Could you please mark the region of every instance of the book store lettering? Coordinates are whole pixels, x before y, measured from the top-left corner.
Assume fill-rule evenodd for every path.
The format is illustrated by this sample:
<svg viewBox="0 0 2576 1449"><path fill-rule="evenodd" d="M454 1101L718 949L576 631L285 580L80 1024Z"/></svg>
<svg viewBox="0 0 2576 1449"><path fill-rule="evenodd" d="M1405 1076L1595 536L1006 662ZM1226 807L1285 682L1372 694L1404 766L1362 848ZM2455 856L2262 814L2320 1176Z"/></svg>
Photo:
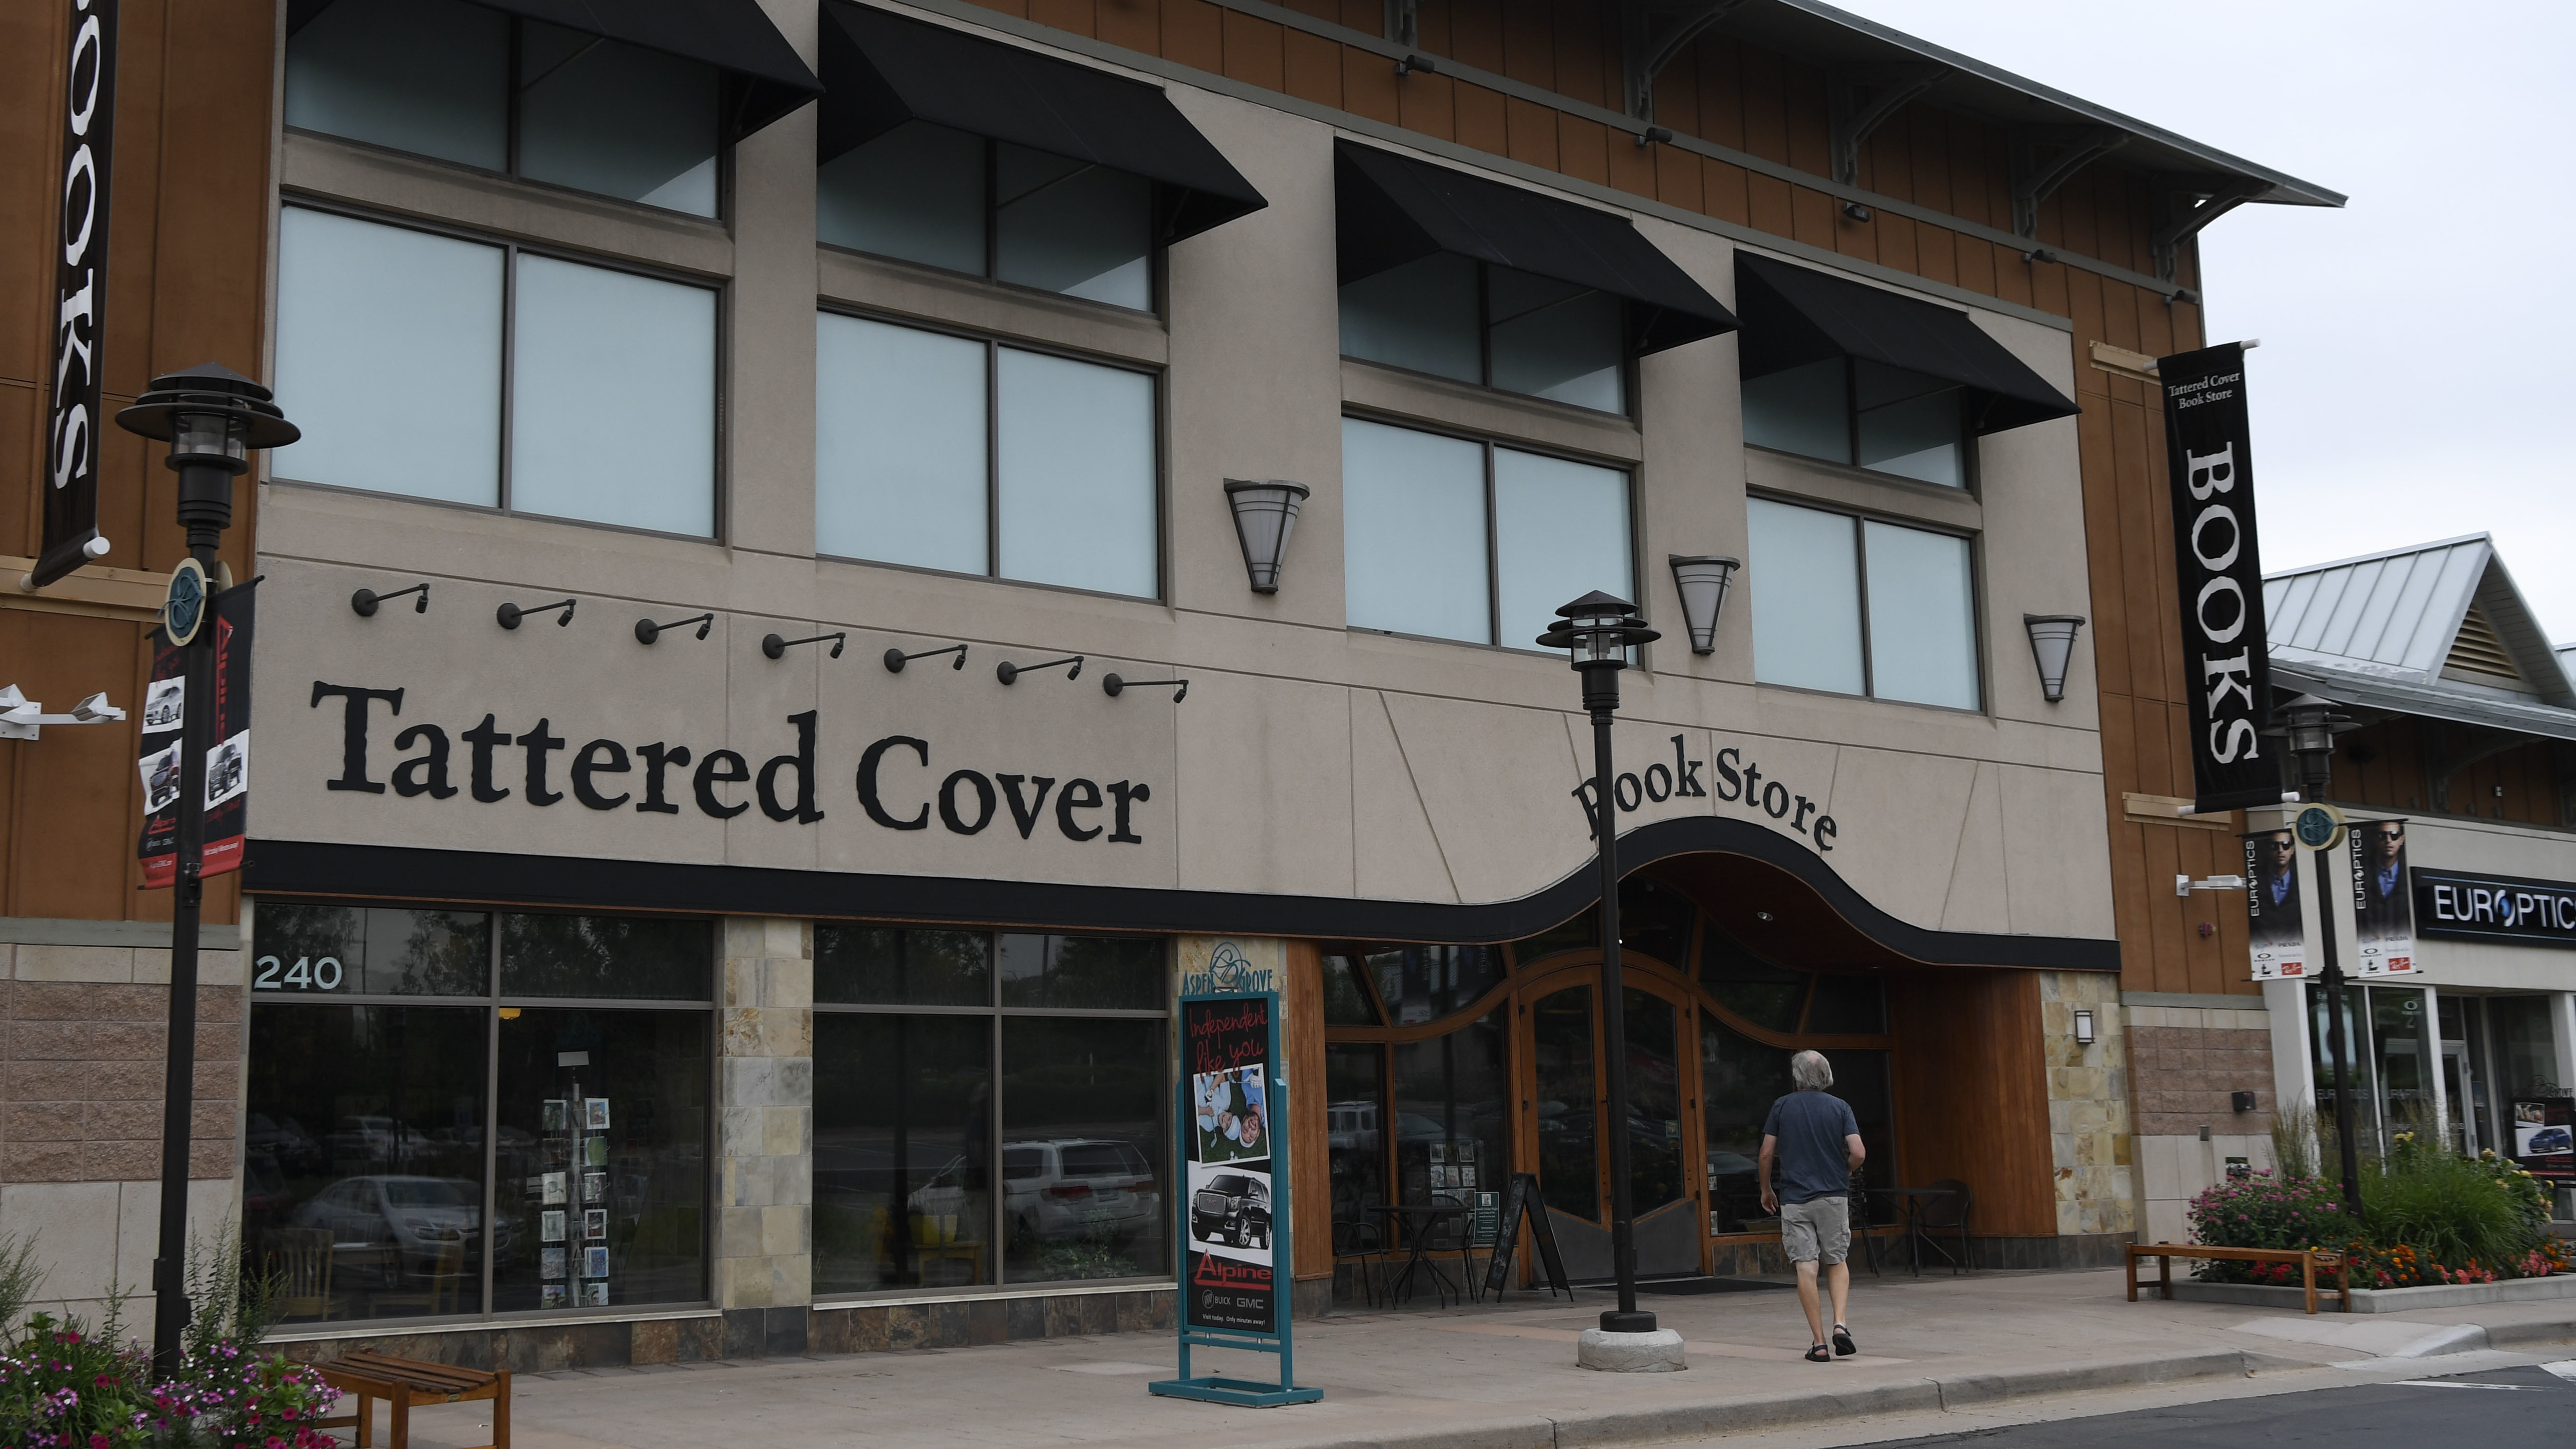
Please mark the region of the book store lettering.
<svg viewBox="0 0 2576 1449"><path fill-rule="evenodd" d="M1650 763L1640 772L1620 773L1612 787L1620 812L1629 813L1676 798L1711 797L1721 803L1739 804L1748 813L1757 811L1809 840L1819 854L1832 852L1839 824L1816 800L1771 777L1738 746L1717 750L1712 762L1687 758L1685 735L1671 736L1672 761ZM1598 791L1594 781L1587 778L1572 791L1597 839ZM1714 780L1704 779L1702 769L1710 769Z"/></svg>
<svg viewBox="0 0 2576 1449"><path fill-rule="evenodd" d="M446 801L463 793L482 805L516 799L541 809L569 801L591 811L676 815L691 811L726 820L757 809L771 821L803 825L825 819L830 799L849 800L880 828L901 832L941 829L969 837L991 829L1029 840L1046 830L1074 842L1142 844L1140 807L1154 798L1148 783L948 766L926 738L895 733L872 741L847 766L818 758L819 710L786 716L777 753L758 765L734 749L696 750L685 744L595 738L576 746L545 717L514 730L489 713L467 729L418 720L395 729L406 691L316 682L309 705L337 699L344 713L341 770L325 789ZM378 756L374 725L391 730L391 757Z"/></svg>

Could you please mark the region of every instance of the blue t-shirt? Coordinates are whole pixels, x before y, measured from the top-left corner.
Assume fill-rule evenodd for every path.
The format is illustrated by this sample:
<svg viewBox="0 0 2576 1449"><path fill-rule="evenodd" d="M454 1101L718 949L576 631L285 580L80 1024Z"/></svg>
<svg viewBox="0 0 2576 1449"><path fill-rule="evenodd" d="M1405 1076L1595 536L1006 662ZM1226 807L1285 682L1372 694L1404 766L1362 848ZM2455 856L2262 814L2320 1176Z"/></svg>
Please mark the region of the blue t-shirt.
<svg viewBox="0 0 2576 1449"><path fill-rule="evenodd" d="M1826 1092L1800 1090L1775 1100L1764 1125L1763 1135L1777 1139L1774 1185L1778 1198L1785 1203L1803 1203L1820 1197L1847 1196L1850 1167L1845 1138L1860 1132L1853 1111L1845 1101Z"/></svg>

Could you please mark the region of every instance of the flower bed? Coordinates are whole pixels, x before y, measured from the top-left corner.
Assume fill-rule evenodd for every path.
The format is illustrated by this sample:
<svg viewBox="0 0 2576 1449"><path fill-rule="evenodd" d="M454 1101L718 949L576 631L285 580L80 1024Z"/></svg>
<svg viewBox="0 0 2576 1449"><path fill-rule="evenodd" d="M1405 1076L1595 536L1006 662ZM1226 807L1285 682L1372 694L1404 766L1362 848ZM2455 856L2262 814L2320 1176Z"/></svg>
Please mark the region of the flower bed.
<svg viewBox="0 0 2576 1449"><path fill-rule="evenodd" d="M155 1384L148 1355L137 1345L115 1343L113 1327L98 1333L38 1313L0 1359L0 1447L16 1449L327 1449L335 1439L312 1426L341 1397L313 1367L217 1340L184 1357L175 1378Z"/></svg>
<svg viewBox="0 0 2576 1449"><path fill-rule="evenodd" d="M2365 1168L2362 1180L2364 1216L2358 1223L2343 1209L2337 1187L2324 1179L2259 1172L2215 1185L2194 1199L2189 1209L2193 1242L2214 1246L2285 1249L2334 1248L2346 1253L2351 1284L2360 1290L2479 1284L2576 1272L2576 1253L2549 1232L2548 1191L2526 1171L2491 1152L2467 1159L2400 1132L2388 1157ZM2194 1270L2203 1281L2278 1286L2299 1285L2297 1265L2211 1261Z"/></svg>

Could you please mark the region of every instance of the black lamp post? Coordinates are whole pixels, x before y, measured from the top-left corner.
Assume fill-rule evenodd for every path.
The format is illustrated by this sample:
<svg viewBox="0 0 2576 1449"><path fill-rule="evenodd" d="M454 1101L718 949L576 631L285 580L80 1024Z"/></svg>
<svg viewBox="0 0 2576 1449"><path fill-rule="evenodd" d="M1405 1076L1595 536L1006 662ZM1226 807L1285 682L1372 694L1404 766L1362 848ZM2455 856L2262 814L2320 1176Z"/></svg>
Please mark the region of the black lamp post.
<svg viewBox="0 0 2576 1449"><path fill-rule="evenodd" d="M2321 980L2327 999L2329 1049L2333 1057L2336 1120L2343 1205L2356 1222L2361 1214L2355 1123L2350 1086L2350 1052L2344 1007L2346 979L2339 964L2329 842L2321 842L2314 850L2317 914L2323 958ZM2283 739L2300 767L2303 800L2319 802L2329 785L2335 737L2359 727L2358 723L2335 711L2330 701L2302 694L2276 709L2277 723L2264 733Z"/></svg>
<svg viewBox="0 0 2576 1449"><path fill-rule="evenodd" d="M171 445L165 464L178 474L177 519L185 531L188 552L209 577L200 621L180 650L185 687L181 737L159 1232L153 1268L155 1370L165 1377L176 1370L190 1307L183 1295L190 1151L205 810L205 770L213 723L214 631L204 623L218 594L216 553L231 519L234 478L246 471L248 450L291 445L301 432L284 418L267 387L212 363L154 378L150 391L116 415L119 427Z"/></svg>
<svg viewBox="0 0 2576 1449"><path fill-rule="evenodd" d="M1661 637L1638 619L1635 605L1597 591L1556 610L1563 621L1536 641L1543 647L1569 649L1573 668L1582 676L1583 702L1593 724L1595 764L1594 824L1599 853L1603 1012L1607 1060L1613 1209L1612 1227L1618 1306L1599 1317L1603 1332L1652 1334L1657 1328L1655 1316L1637 1308L1628 1110L1627 1063L1618 901L1617 822L1612 726L1619 699L1619 672L1626 667L1628 649Z"/></svg>

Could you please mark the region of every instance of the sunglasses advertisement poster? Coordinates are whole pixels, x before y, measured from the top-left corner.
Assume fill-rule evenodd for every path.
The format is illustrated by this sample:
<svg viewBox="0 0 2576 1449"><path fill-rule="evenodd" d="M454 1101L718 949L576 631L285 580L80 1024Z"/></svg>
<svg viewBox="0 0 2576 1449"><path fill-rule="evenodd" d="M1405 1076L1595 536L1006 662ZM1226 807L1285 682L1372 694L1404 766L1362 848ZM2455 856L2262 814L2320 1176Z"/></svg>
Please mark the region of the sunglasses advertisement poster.
<svg viewBox="0 0 2576 1449"><path fill-rule="evenodd" d="M2250 956L2253 980L2296 979L2307 975L2302 895L2298 887L2298 842L2291 831L2257 831L2241 837L2244 847Z"/></svg>
<svg viewBox="0 0 2576 1449"><path fill-rule="evenodd" d="M2359 975L2387 976L2416 974L2412 901L2406 859L2405 820L2397 819L2351 822L2349 832Z"/></svg>

